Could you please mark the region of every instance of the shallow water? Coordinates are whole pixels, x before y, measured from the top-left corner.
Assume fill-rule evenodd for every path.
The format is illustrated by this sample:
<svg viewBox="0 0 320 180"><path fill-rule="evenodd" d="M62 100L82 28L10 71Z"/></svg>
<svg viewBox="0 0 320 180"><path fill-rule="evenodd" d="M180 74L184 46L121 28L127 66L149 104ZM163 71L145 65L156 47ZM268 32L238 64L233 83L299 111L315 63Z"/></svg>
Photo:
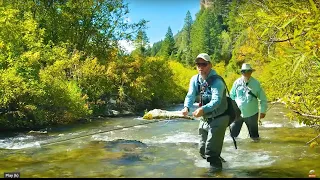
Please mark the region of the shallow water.
<svg viewBox="0 0 320 180"><path fill-rule="evenodd" d="M229 135L229 128L226 132L224 145L222 152L222 156L227 162L223 164L223 172L213 174L208 172L209 164L198 155L198 121L182 120L147 121L138 117L114 118L98 120L88 124L51 129L48 135L26 135L22 134L10 137L0 136L0 173L9 172L20 172L20 177L164 177L284 177L308 177L309 170L314 170L320 174L320 146L313 148L305 144L316 135L313 129L288 120L285 116L287 111L281 104L275 104L268 112L266 118L262 120L259 132L262 139L259 143L254 143L250 140L246 126L244 125L237 141L238 149L235 149L232 140ZM182 108L182 105L178 105L169 110L176 110Z"/></svg>

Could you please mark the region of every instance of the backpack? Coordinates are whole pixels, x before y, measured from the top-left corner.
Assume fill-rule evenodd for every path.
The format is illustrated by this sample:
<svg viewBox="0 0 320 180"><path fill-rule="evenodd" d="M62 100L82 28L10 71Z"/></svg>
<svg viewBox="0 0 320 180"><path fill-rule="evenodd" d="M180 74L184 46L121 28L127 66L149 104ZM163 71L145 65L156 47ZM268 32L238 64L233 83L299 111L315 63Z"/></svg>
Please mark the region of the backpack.
<svg viewBox="0 0 320 180"><path fill-rule="evenodd" d="M228 114L230 116L228 126L229 126L230 134L232 138L234 143L235 149L237 149L237 146L235 138L232 136L231 129L230 125L234 122L240 119L241 119L241 112L238 106L234 100L232 99L231 99L229 91L227 86L224 80L221 76L217 75L212 75L214 76L210 76L207 80L206 79L208 88L210 83L211 84L214 79L218 78L222 80L225 86L227 93L227 102L228 106L226 111L220 115L219 115L214 118ZM204 90L198 79L198 88L200 95L200 101L202 101L202 97L201 89ZM198 104L202 105L203 101ZM198 78L199 80L199 76L198 74Z"/></svg>
<svg viewBox="0 0 320 180"><path fill-rule="evenodd" d="M215 117L215 118L223 115L228 114L230 117L228 125L229 126L235 121L240 119L241 117L241 112L238 106L234 100L232 99L231 99L229 91L227 86L224 80L221 76L217 75L212 75L214 76L210 76L207 80L207 83L210 84L211 84L214 79L218 78L222 80L225 85L225 86L227 93L227 101L228 107L226 111L222 114ZM200 93L201 91L201 85L198 80L198 89ZM198 104L202 105L202 101L201 92L200 94L200 103Z"/></svg>

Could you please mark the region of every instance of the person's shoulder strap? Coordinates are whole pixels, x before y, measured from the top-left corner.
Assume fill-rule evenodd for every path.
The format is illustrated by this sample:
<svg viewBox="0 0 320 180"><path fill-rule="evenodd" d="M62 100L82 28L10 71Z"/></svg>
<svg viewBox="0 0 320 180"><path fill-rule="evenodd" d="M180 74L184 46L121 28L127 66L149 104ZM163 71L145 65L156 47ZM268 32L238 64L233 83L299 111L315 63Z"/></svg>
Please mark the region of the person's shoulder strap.
<svg viewBox="0 0 320 180"><path fill-rule="evenodd" d="M216 74L211 76L207 79L207 83L210 84L212 83L214 79L218 78L222 80L224 84L229 96L230 96L230 94L227 86L223 78L219 75Z"/></svg>

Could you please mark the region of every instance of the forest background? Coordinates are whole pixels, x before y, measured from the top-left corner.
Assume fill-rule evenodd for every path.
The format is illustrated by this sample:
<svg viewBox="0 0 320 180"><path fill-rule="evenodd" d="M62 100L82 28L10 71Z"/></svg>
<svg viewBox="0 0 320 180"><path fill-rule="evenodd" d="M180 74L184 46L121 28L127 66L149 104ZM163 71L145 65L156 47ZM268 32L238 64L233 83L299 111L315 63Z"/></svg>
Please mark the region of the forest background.
<svg viewBox="0 0 320 180"><path fill-rule="evenodd" d="M141 112L149 109L166 107L175 103L182 103L187 92L190 78L197 73L194 64L194 59L199 53L206 52L211 56L214 69L223 76L230 90L234 81L240 76L239 70L243 62L250 63L256 70L252 76L258 79L265 90L269 101L280 101L292 110L291 118L315 128L319 133L320 117L320 52L320 24L319 17L320 2L316 0L299 1L295 0L281 1L247 0L211 0L208 6L202 6L193 20L190 11L186 12L183 29L174 35L169 26L164 40L154 43L151 47L145 32L147 21L142 19L137 23L126 22L126 16L129 12L128 5L121 0L108 1L96 0L73 1L69 0L1 0L0 6L0 130L9 130L37 129L58 124L69 124L99 116L110 116L114 110L121 112ZM134 42L135 50L128 53L118 45L120 40L129 40Z"/></svg>

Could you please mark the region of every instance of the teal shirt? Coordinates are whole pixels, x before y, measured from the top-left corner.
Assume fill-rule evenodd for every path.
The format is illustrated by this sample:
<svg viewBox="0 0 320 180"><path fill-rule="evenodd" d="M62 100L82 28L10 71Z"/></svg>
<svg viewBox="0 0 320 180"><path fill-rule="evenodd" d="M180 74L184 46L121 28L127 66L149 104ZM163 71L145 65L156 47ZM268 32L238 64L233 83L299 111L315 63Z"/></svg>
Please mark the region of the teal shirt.
<svg viewBox="0 0 320 180"><path fill-rule="evenodd" d="M225 111L225 110L227 106L227 102L225 96L225 86L223 82L219 79L213 81L210 85L211 89L209 90L210 92L207 97L209 101L206 105L202 106L204 113L204 117L208 117L215 116L215 114L219 114ZM194 75L190 80L189 89L184 102L184 106L189 108L192 107L192 106L195 101L197 95L199 95L198 88L198 75ZM217 74L215 70L211 69L211 70L207 78L208 78L213 75ZM199 81L204 83L205 79L204 81L200 75L199 76Z"/></svg>
<svg viewBox="0 0 320 180"><path fill-rule="evenodd" d="M230 92L230 97L234 100L235 100L238 106L241 111L241 116L244 118L252 116L259 112L259 104L258 99L248 93L250 89L252 93L257 96L260 101L260 112L262 113L266 113L267 105L267 98L264 91L261 86L259 82L254 78L252 76L246 84L243 77L239 77L234 83Z"/></svg>

